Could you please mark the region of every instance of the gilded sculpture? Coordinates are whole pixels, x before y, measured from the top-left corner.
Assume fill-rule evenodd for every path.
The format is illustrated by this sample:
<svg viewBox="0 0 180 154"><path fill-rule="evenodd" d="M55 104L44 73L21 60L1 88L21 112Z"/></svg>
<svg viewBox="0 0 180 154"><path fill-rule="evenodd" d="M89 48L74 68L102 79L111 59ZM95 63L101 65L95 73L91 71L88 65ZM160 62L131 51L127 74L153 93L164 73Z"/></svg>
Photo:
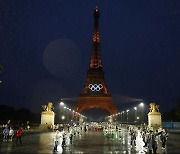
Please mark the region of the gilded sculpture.
<svg viewBox="0 0 180 154"><path fill-rule="evenodd" d="M53 107L53 103L52 102L48 102L48 104L46 105L42 105L43 110L46 111L52 112L54 108Z"/></svg>
<svg viewBox="0 0 180 154"><path fill-rule="evenodd" d="M156 103L150 103L150 109L149 107L150 112L159 112L159 107L161 106L154 104Z"/></svg>

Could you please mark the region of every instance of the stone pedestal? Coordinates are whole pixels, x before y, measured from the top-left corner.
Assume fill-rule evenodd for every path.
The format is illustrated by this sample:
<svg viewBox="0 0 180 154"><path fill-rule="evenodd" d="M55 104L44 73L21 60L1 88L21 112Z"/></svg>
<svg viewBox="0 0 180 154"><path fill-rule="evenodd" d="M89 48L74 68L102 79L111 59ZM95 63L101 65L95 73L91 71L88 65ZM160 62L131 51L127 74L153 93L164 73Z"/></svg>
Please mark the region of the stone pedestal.
<svg viewBox="0 0 180 154"><path fill-rule="evenodd" d="M161 114L160 112L149 112L148 115L148 126L151 128L158 129L156 128L162 127L162 123Z"/></svg>
<svg viewBox="0 0 180 154"><path fill-rule="evenodd" d="M50 128L54 126L54 121L55 115L53 111L43 111L41 114L41 122L40 129L46 129Z"/></svg>

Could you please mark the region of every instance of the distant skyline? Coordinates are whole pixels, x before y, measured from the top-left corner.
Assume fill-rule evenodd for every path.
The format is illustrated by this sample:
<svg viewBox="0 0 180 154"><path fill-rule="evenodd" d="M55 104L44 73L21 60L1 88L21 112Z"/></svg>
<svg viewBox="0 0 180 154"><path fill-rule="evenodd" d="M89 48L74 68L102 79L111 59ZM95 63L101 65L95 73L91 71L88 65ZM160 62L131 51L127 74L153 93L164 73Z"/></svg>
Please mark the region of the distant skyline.
<svg viewBox="0 0 180 154"><path fill-rule="evenodd" d="M76 98L82 90L84 85L89 64L92 47L93 19L93 11L96 5L96 1L90 0L26 0L0 0L0 64L4 65L5 69L0 76L0 104L4 104L20 108L23 107L38 112L42 110L41 106L51 100L57 108L60 98L66 98L72 101L65 101L69 106L74 107ZM117 107L121 110L125 102L133 102L135 99L144 100L147 105L153 101L160 105L160 111L167 111L176 106L178 97L180 97L180 11L180 2L177 0L170 1L166 0L152 1L138 1L100 0L98 5L100 12L100 41L103 70L105 71L105 79L109 92L112 94ZM129 103L131 107L134 103Z"/></svg>

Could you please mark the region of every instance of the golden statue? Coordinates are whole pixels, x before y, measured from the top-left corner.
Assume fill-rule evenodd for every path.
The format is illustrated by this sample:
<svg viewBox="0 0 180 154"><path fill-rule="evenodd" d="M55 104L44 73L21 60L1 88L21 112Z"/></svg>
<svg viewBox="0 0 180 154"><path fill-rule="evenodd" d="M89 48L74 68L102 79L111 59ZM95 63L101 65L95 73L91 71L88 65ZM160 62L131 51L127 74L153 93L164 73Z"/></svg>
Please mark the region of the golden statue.
<svg viewBox="0 0 180 154"><path fill-rule="evenodd" d="M154 104L156 103L150 103L150 109L149 107L150 112L159 112L159 107L161 106Z"/></svg>
<svg viewBox="0 0 180 154"><path fill-rule="evenodd" d="M42 105L43 110L46 111L51 111L52 112L54 108L53 107L53 103L52 102L48 102L48 105Z"/></svg>

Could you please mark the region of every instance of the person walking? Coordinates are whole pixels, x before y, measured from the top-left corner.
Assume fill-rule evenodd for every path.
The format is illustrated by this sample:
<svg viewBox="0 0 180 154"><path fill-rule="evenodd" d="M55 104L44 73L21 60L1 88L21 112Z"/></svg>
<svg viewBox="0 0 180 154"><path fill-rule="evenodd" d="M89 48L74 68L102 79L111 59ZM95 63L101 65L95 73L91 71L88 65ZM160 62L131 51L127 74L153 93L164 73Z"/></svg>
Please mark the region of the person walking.
<svg viewBox="0 0 180 154"><path fill-rule="evenodd" d="M62 146L63 147L67 146L66 145L66 133L64 131L63 135Z"/></svg>
<svg viewBox="0 0 180 154"><path fill-rule="evenodd" d="M57 152L57 150L58 142L57 137L56 137L58 132L56 131L55 137L53 139L53 144L54 142L53 147L54 145L53 149L53 152Z"/></svg>
<svg viewBox="0 0 180 154"><path fill-rule="evenodd" d="M139 153L144 153L145 151L144 150L144 146L145 144L142 137L142 133L139 129L137 132L136 143L137 144L136 149Z"/></svg>
<svg viewBox="0 0 180 154"><path fill-rule="evenodd" d="M154 132L152 131L150 131L150 133L148 137L148 144L149 154L152 154L152 150L154 154L158 153L157 152L157 145L156 136Z"/></svg>
<svg viewBox="0 0 180 154"><path fill-rule="evenodd" d="M152 136L152 145L153 153L156 154L157 152L157 146L156 135L154 133Z"/></svg>
<svg viewBox="0 0 180 154"><path fill-rule="evenodd" d="M84 127L84 132L86 132L87 131L86 124Z"/></svg>
<svg viewBox="0 0 180 154"><path fill-rule="evenodd" d="M8 124L3 131L4 138L3 141L7 141L8 140L9 130Z"/></svg>
<svg viewBox="0 0 180 154"><path fill-rule="evenodd" d="M118 130L118 135L120 141L122 138L122 133L120 127Z"/></svg>
<svg viewBox="0 0 180 154"><path fill-rule="evenodd" d="M163 132L161 134L160 138L162 142L162 148L164 151L166 147L167 137L168 139L168 134L164 129Z"/></svg>
<svg viewBox="0 0 180 154"><path fill-rule="evenodd" d="M71 144L72 144L73 136L73 134L71 130L70 133L70 137L69 135L70 143Z"/></svg>
<svg viewBox="0 0 180 154"><path fill-rule="evenodd" d="M9 142L10 140L11 142L14 135L14 129L13 131L12 127L10 127L9 134Z"/></svg>
<svg viewBox="0 0 180 154"><path fill-rule="evenodd" d="M22 140L21 139L23 128L21 126L16 132L16 139L15 143L16 145L19 139L20 144L22 144Z"/></svg>
<svg viewBox="0 0 180 154"><path fill-rule="evenodd" d="M145 143L144 147L147 148L147 143L148 133L145 129L142 133L143 142Z"/></svg>
<svg viewBox="0 0 180 154"><path fill-rule="evenodd" d="M135 130L131 130L130 135L130 140L131 138L130 144L132 148L133 145L136 146L136 134Z"/></svg>
<svg viewBox="0 0 180 154"><path fill-rule="evenodd" d="M62 131L61 133L58 129L55 134L54 141L54 146L53 151L56 152L62 153L63 152L62 145Z"/></svg>

